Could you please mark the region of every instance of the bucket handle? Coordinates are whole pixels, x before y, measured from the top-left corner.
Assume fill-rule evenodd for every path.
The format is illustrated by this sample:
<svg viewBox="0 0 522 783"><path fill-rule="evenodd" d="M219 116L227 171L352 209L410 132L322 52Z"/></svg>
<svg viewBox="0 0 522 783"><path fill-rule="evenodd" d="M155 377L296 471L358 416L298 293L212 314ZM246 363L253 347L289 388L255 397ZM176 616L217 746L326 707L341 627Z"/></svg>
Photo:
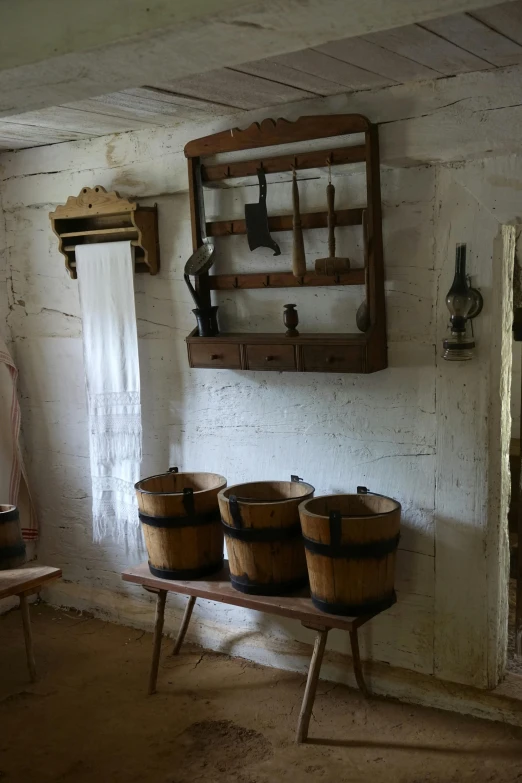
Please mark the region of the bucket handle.
<svg viewBox="0 0 522 783"><path fill-rule="evenodd" d="M336 547L341 547L342 522L342 516L340 511L336 510L332 510L329 514L330 532L330 545ZM368 488L363 486L357 486L357 494L368 494L369 492Z"/></svg>
<svg viewBox="0 0 522 783"><path fill-rule="evenodd" d="M193 492L193 488L183 488L183 498L182 502L188 517L194 516L195 512Z"/></svg>
<svg viewBox="0 0 522 783"><path fill-rule="evenodd" d="M242 519L237 497L236 495L231 495L229 498L229 505L230 513L234 527L238 529L242 528Z"/></svg>
<svg viewBox="0 0 522 783"><path fill-rule="evenodd" d="M292 474L291 477L291 481L294 482L299 482L303 481L303 478L299 477L298 475Z"/></svg>
<svg viewBox="0 0 522 783"><path fill-rule="evenodd" d="M342 521L342 516L340 510L332 510L329 514L330 538L330 546L335 547L340 547L341 543Z"/></svg>

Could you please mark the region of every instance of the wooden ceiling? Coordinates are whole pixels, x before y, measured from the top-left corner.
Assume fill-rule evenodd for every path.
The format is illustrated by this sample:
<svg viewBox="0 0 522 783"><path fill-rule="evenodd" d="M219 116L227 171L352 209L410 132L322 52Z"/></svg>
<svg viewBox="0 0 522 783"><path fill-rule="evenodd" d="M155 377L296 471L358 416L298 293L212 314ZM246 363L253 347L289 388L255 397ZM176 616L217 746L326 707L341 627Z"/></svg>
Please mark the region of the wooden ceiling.
<svg viewBox="0 0 522 783"><path fill-rule="evenodd" d="M214 71L171 82L165 81L71 104L0 119L0 150L20 149L157 126L170 126L182 120L208 118L209 113L218 116L283 104L317 96L327 96L401 83L502 67L522 63L522 0L518 0L467 13L458 14L436 20L329 43L318 47Z"/></svg>

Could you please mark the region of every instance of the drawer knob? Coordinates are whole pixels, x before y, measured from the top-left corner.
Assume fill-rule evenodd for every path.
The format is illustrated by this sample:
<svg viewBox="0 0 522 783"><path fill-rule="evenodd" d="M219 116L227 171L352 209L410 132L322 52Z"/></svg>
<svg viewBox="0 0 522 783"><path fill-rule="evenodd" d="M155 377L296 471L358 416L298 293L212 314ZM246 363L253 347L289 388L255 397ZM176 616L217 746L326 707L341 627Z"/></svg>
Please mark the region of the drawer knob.
<svg viewBox="0 0 522 783"><path fill-rule="evenodd" d="M329 356L326 358L326 362L330 364L334 362L335 361L335 357L333 356Z"/></svg>
<svg viewBox="0 0 522 783"><path fill-rule="evenodd" d="M212 359L210 360L217 360L222 358L222 355L216 354L212 354L210 358Z"/></svg>
<svg viewBox="0 0 522 783"><path fill-rule="evenodd" d="M271 361L275 359L276 357L272 355L269 355L265 357L265 361Z"/></svg>

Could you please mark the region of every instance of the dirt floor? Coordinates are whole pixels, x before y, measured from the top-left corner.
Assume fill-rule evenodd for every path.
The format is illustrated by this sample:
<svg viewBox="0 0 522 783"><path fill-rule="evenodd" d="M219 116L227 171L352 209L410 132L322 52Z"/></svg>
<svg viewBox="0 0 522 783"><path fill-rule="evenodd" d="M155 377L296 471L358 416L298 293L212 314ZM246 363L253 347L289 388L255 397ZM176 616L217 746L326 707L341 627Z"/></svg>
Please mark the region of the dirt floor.
<svg viewBox="0 0 522 783"><path fill-rule="evenodd" d="M302 746L294 745L294 733L304 686L304 677L193 648L175 658L167 656L172 642L166 638L156 696L145 696L151 647L151 635L72 613L58 612L42 604L31 608L40 681L33 685L28 683L19 610L0 617L0 781L8 783L135 783L262 783L316 781L391 783L442 783L522 780L522 730L511 727L379 699L364 700L355 690L320 681L310 732L313 742Z"/></svg>

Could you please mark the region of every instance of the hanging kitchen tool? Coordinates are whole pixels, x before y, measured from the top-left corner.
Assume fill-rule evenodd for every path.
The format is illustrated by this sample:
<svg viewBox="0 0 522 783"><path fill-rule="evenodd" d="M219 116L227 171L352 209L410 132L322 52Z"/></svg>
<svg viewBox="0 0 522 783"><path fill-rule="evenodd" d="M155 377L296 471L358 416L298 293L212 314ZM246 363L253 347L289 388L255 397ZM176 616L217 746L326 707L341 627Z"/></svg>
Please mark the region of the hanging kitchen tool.
<svg viewBox="0 0 522 783"><path fill-rule="evenodd" d="M328 159L329 179L326 191L327 195L328 215L327 219L328 229L328 244L329 256L325 258L317 259L315 263L315 270L317 274L330 275L330 276L350 271L350 258L335 257L335 251L336 247L335 238L336 212L335 214L335 188L331 181L331 165Z"/></svg>
<svg viewBox="0 0 522 783"><path fill-rule="evenodd" d="M199 219L202 244L196 249L185 264L184 273L184 280L197 307L192 311L196 317L199 336L204 337L213 336L219 333L217 318L218 306L204 307L195 288L191 283L189 275L193 275L196 278L209 271L213 264L215 247L213 239L206 237L206 221L204 207L204 198L201 174L201 166L197 165L195 172L195 184L197 195L197 202L199 206Z"/></svg>
<svg viewBox="0 0 522 783"><path fill-rule="evenodd" d="M366 332L370 325L369 313L367 301L365 298L356 312L356 325L361 332ZM368 234L367 211L363 210L362 220L363 236L363 241L365 274L367 274L368 264Z"/></svg>
<svg viewBox="0 0 522 783"><path fill-rule="evenodd" d="M303 236L300 214L299 193L297 181L297 173L295 167L293 169L292 193L293 213L293 244L292 267L293 275L297 278L303 277L306 273L306 261Z"/></svg>
<svg viewBox="0 0 522 783"><path fill-rule="evenodd" d="M245 217L248 242L251 252L259 247L265 247L274 250L274 256L280 255L281 251L279 245L274 241L270 235L266 203L266 199L267 185L264 171L262 167L257 169L257 174L259 182L259 202L256 204L245 204Z"/></svg>
<svg viewBox="0 0 522 783"><path fill-rule="evenodd" d="M201 244L192 254L186 263L184 271L185 275L192 275L196 277L204 273L209 271L214 261L213 257L215 248L214 242L212 238L208 238L206 234L206 222L204 206L204 198L201 173L201 166L197 165L195 171L196 202L199 204L199 226L201 237Z"/></svg>
<svg viewBox="0 0 522 783"><path fill-rule="evenodd" d="M201 308L201 302L188 274L184 274L184 279L187 286L195 304L197 308Z"/></svg>

